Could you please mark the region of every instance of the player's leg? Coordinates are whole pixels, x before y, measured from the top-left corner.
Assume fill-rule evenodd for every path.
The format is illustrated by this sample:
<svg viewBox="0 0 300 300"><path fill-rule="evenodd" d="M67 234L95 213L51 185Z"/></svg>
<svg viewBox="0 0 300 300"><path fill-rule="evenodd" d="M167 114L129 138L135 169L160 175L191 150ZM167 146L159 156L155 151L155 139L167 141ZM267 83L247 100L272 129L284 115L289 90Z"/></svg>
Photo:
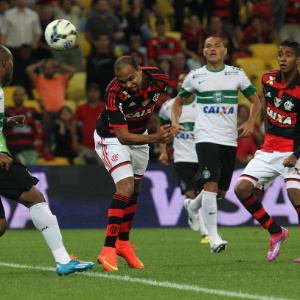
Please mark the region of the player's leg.
<svg viewBox="0 0 300 300"><path fill-rule="evenodd" d="M4 235L5 231L6 231L7 225L5 214L4 208L2 202L1 197L0 199L0 237Z"/></svg>
<svg viewBox="0 0 300 300"><path fill-rule="evenodd" d="M28 207L35 227L41 232L47 243L57 263L57 273L60 275L86 270L92 267L95 264L91 262L81 262L73 260L71 258L65 250L56 217L52 214L42 194L36 189L35 185L38 181L38 179L32 176L24 166L14 159L13 163L8 171L4 170L0 171L0 194L11 199L19 202L25 206Z"/></svg>
<svg viewBox="0 0 300 300"><path fill-rule="evenodd" d="M138 196L140 192L142 181L142 179L147 167L149 155L149 149L148 145L142 145L138 146L127 146L129 152L131 157L132 166L134 174L134 189L133 194L130 200L127 205L123 219L121 224L117 241L116 246L117 254L125 259L130 267L139 269L144 268L143 264L138 258L134 252L135 247L131 244L129 240L129 236L137 207L138 203Z"/></svg>
<svg viewBox="0 0 300 300"><path fill-rule="evenodd" d="M254 159L251 160L243 172L235 186L235 194L242 204L252 216L256 220L270 233L270 248L266 258L270 261L275 260L278 256L280 252L280 245L285 241L288 236L288 231L277 224L274 220L267 212L261 202L253 192L257 185L260 186L264 181L268 186L278 174L277 167L268 156L273 154L268 154L258 151Z"/></svg>
<svg viewBox="0 0 300 300"><path fill-rule="evenodd" d="M114 180L116 187L116 191L110 204L108 211L108 221L106 229L106 235L104 245L98 257L98 262L102 264L103 268L108 271L118 271L117 262L116 243L124 216L125 210L133 195L134 191L134 178L131 157L127 146L121 145L119 141L115 138L104 139L100 137L95 133L94 136L96 147L96 152L102 160L106 168Z"/></svg>

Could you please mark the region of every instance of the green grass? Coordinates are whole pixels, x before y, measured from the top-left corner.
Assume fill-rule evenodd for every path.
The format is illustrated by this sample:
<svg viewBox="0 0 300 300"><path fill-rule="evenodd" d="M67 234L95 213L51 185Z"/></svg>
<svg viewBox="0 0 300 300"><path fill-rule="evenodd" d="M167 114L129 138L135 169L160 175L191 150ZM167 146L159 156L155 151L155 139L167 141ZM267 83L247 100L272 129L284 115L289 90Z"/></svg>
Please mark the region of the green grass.
<svg viewBox="0 0 300 300"><path fill-rule="evenodd" d="M54 271L55 265L53 257L39 232L35 230L8 230L0 240L0 300L37 299L82 299L86 300L93 299L111 300L118 299L126 300L147 299L163 300L200 299L257 299L261 300L274 299L300 299L300 286L299 282L300 264L293 263L293 259L300 257L299 229L295 227L290 227L290 237L282 247L281 256L274 262L268 262L265 257L268 250L268 233L259 227L219 228L223 238L229 242L228 250L218 254L211 254L208 244L200 244L199 234L187 229L172 228L166 229L133 229L131 236L132 243L137 244L139 248L136 252L145 265L145 269L140 270L130 269L120 257L118 261L119 272L110 273L106 272L97 263L92 270L81 274L73 274L66 276L57 276ZM104 240L104 230L91 230L62 230L65 245L70 253L74 252L80 259L96 261ZM20 268L25 265L30 267Z"/></svg>

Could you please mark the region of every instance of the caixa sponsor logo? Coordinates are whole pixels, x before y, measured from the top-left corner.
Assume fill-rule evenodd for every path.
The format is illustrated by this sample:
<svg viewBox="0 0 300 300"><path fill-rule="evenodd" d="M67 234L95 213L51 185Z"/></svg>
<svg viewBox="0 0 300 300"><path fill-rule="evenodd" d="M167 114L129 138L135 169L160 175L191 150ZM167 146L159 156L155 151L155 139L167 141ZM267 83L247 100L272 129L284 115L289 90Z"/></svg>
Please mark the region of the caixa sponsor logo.
<svg viewBox="0 0 300 300"><path fill-rule="evenodd" d="M152 113L152 108L148 108L148 109L132 113L129 113L125 115L126 119L140 118L141 117L148 114Z"/></svg>
<svg viewBox="0 0 300 300"><path fill-rule="evenodd" d="M206 114L233 114L234 112L234 107L230 106L206 106L203 108L203 112Z"/></svg>
<svg viewBox="0 0 300 300"><path fill-rule="evenodd" d="M192 133L181 133L177 134L176 138L178 139L185 140L194 140L194 134Z"/></svg>

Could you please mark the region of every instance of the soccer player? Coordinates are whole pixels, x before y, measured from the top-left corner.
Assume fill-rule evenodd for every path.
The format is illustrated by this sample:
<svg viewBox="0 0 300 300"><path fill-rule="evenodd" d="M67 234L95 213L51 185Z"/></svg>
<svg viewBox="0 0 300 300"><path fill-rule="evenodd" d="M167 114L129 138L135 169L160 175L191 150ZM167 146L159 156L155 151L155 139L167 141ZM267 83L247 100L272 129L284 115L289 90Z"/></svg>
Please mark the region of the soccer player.
<svg viewBox="0 0 300 300"><path fill-rule="evenodd" d="M212 36L205 39L203 52L208 64L199 69L193 70L188 74L184 81L181 89L175 99L172 111L172 123L178 128L182 128L179 124L179 118L181 114L183 104L192 93L196 93L197 100L196 109L196 116L194 133L199 164L199 169L203 185L203 189L199 195L193 200L185 199L184 204L192 223L197 222L198 209L202 206L205 222L210 238L210 248L213 253L219 253L227 248L228 243L219 236L217 226L217 196L223 198L230 185L235 163L237 142L238 129L240 132L240 136L249 136L253 131L253 127L261 106L259 98L256 93L256 89L251 83L242 69L230 66L224 64L224 57L227 52L222 39L220 37ZM240 90L251 103L251 112L248 120L237 129L238 90Z"/></svg>
<svg viewBox="0 0 300 300"><path fill-rule="evenodd" d="M298 66L300 62L300 50L299 43L294 40L285 40L279 45L278 60L280 70L266 72L262 77L264 99L265 125L265 140L260 150L256 151L255 156L246 167L239 179L235 187L235 193L243 205L249 212L270 234L270 248L267 255L267 260L272 261L276 259L280 253L281 244L288 238L289 234L288 230L278 225L266 211L262 204L253 193L253 190L262 186L266 189L277 176L283 177L285 182L288 196L298 215L299 222L300 224L300 177L298 171L300 167L300 139L299 135L300 127L300 121L299 117L300 107L300 76L298 70ZM300 257L293 261L300 263Z"/></svg>
<svg viewBox="0 0 300 300"><path fill-rule="evenodd" d="M174 157L174 165L182 195L186 195L186 198L193 199L196 197L197 193L203 189L200 180L194 180L198 170L198 160L195 147L194 134L194 126L196 114L195 112L196 102L196 97L192 93L183 106L182 114L180 118L180 125L184 127L183 132L179 133L173 141ZM208 232L204 223L201 208L198 212L199 216L199 222L192 224L190 219L187 220L194 231L200 231L201 237L201 243L209 243L209 239ZM172 117L171 112L175 97L165 102L160 109L159 114L160 124L166 124L171 122ZM169 157L168 156L166 144L160 144L161 154L160 152L159 160L162 164L167 165ZM184 72L179 75L177 85L177 91L179 91L188 72Z"/></svg>
<svg viewBox="0 0 300 300"><path fill-rule="evenodd" d="M168 84L168 78L164 71L155 67L140 67L131 56L121 56L115 61L114 68L116 77L111 82L106 89L105 98L106 106L97 122L96 129L94 136L96 150L114 181L117 188L108 211L108 221L104 246L98 258L98 262L102 264L104 269L108 271L117 271L117 255L122 256L132 268L144 268L143 264L136 256L130 244L129 235L132 223L137 206L137 200L141 185L141 181L147 166L149 154L149 148L148 143L168 143L172 141L176 133L176 127L168 125L161 126L156 133L147 135L147 125L152 114L160 93L164 91Z"/></svg>
<svg viewBox="0 0 300 300"><path fill-rule="evenodd" d="M38 179L32 176L28 171L25 166L21 164L18 160L7 153L0 152L0 195L11 199L20 203L29 208L30 213L34 226L41 232L54 256L57 266L56 271L58 275L62 275L77 272L81 272L93 268L94 262L88 262L80 261L68 254L64 246L59 226L56 217L51 212L41 192L34 186L38 183ZM0 86L9 83L11 80L13 68L13 57L10 51L5 47L0 44ZM26 124L26 119L25 115L18 115L7 118L4 117L4 94L2 88L0 88L0 131L2 134L3 125L16 125L21 127ZM0 237L6 232L6 221L4 209L0 198Z"/></svg>

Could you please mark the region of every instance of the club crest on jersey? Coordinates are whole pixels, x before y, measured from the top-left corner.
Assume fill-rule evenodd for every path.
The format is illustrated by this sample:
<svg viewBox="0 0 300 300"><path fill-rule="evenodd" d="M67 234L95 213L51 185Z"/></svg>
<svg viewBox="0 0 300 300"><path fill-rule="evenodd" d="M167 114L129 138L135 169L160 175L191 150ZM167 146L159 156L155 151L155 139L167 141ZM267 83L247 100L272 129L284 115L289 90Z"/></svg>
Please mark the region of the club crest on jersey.
<svg viewBox="0 0 300 300"><path fill-rule="evenodd" d="M145 106L149 104L151 100L152 99L148 99L146 100L141 103L143 107L144 106Z"/></svg>
<svg viewBox="0 0 300 300"><path fill-rule="evenodd" d="M275 97L274 100L274 104L277 108L278 107L282 104L283 100L281 98Z"/></svg>
<svg viewBox="0 0 300 300"><path fill-rule="evenodd" d="M224 96L222 92L218 91L217 91L213 94L213 98L214 102L219 103L223 102L224 98Z"/></svg>
<svg viewBox="0 0 300 300"><path fill-rule="evenodd" d="M285 110L290 111L291 111L294 106L294 103L293 105L292 101L289 100L285 102L284 105Z"/></svg>

